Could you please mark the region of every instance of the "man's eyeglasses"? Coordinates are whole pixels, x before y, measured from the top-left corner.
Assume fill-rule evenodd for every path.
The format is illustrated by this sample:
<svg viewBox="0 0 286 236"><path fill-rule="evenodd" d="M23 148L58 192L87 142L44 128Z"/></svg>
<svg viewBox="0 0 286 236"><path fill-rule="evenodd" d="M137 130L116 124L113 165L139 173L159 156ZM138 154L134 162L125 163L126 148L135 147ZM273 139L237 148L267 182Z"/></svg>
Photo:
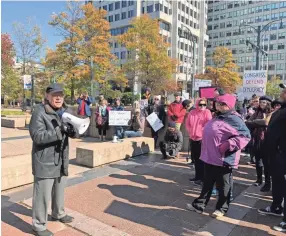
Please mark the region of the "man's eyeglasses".
<svg viewBox="0 0 286 236"><path fill-rule="evenodd" d="M207 106L206 104L199 104L200 107Z"/></svg>

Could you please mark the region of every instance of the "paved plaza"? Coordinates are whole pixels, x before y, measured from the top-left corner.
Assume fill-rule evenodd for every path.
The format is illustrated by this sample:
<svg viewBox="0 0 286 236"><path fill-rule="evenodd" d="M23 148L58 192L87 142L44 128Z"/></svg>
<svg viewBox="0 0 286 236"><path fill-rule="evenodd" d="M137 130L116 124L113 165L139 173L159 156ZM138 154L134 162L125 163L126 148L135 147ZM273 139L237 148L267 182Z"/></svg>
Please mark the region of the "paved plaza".
<svg viewBox="0 0 286 236"><path fill-rule="evenodd" d="M89 138L82 140L71 140L71 174L68 179L68 186L65 192L65 204L67 213L75 217L75 221L67 225L57 222L49 221L48 228L58 236L94 235L98 236L127 235L141 236L182 235L216 235L220 236L265 235L284 235L272 230L271 227L278 224L282 219L257 214L257 209L268 206L271 201L271 196L261 192L251 184L255 179L255 168L246 164L246 159L242 158L239 170L234 172L234 192L235 198L227 215L219 220L211 218L209 214L214 211L216 199L212 198L204 214L199 214L185 210L186 205L199 195L200 188L192 184L187 180L194 175L194 170L187 165L185 152L181 155L179 159L166 161L162 160L158 152L153 153L148 156L133 158L92 169L76 165L74 160L76 146L83 141L91 142L96 140ZM32 184L12 190L2 192L2 236L33 235L31 228L31 222ZM16 130L2 128L2 159L9 156L27 154L31 152L31 142L27 130Z"/></svg>

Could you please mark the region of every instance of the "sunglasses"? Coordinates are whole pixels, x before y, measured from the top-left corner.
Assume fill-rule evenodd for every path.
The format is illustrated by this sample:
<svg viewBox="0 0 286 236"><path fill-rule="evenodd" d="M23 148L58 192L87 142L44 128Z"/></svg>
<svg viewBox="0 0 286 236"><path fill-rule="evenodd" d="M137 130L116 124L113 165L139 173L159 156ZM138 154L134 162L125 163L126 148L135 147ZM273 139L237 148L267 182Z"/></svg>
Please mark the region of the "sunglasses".
<svg viewBox="0 0 286 236"><path fill-rule="evenodd" d="M208 105L204 104L199 104L200 107L206 106L205 107Z"/></svg>

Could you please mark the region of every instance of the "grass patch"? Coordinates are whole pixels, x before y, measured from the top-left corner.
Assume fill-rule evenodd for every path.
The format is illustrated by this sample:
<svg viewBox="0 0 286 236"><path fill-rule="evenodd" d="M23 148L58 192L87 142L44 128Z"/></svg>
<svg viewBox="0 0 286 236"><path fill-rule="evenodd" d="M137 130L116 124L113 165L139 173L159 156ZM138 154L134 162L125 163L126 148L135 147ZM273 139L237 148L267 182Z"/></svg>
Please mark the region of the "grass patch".
<svg viewBox="0 0 286 236"><path fill-rule="evenodd" d="M2 110L1 112L1 116L17 115L24 115L27 113L20 111L16 111L6 110Z"/></svg>

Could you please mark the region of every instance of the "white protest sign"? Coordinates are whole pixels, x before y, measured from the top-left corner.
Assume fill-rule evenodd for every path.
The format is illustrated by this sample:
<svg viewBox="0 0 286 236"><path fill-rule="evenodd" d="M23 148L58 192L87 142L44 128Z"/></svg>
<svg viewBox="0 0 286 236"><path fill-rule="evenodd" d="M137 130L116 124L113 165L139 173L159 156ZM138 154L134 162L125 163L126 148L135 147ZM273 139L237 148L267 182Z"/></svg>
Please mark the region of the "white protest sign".
<svg viewBox="0 0 286 236"><path fill-rule="evenodd" d="M212 80L203 80L197 79L193 82L195 83L194 90L197 91L198 91L200 87L208 87L212 86Z"/></svg>
<svg viewBox="0 0 286 236"><path fill-rule="evenodd" d="M187 100L189 100L189 93L183 92L182 93L182 101Z"/></svg>
<svg viewBox="0 0 286 236"><path fill-rule="evenodd" d="M131 111L109 111L109 125L112 126L128 126L129 121L131 120Z"/></svg>
<svg viewBox="0 0 286 236"><path fill-rule="evenodd" d="M152 112L154 113L152 113L146 118L148 122L154 131L156 132L164 126L162 122L158 117L156 113Z"/></svg>
<svg viewBox="0 0 286 236"><path fill-rule="evenodd" d="M254 70L250 71L246 71L244 72L243 85L243 96L246 98L250 98L255 94L258 96L264 96L266 92L267 78L267 71L265 70Z"/></svg>
<svg viewBox="0 0 286 236"><path fill-rule="evenodd" d="M31 89L32 87L32 80L31 75L23 75L22 77L24 84L24 89L27 90Z"/></svg>

